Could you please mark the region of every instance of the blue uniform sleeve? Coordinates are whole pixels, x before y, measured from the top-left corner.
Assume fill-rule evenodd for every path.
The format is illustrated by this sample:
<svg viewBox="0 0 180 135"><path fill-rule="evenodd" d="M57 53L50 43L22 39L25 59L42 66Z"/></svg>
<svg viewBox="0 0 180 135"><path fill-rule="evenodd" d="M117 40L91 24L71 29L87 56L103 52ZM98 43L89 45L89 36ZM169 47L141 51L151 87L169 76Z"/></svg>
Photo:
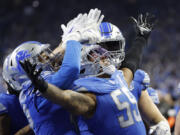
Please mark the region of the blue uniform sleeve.
<svg viewBox="0 0 180 135"><path fill-rule="evenodd" d="M150 87L146 89L148 90L147 91L150 97L155 104L159 104L160 103L157 91L151 87Z"/></svg>
<svg viewBox="0 0 180 135"><path fill-rule="evenodd" d="M62 64L62 65L58 71L47 80L49 80L48 82L55 85L56 86L63 89L67 89L68 88L72 85L73 81L77 79L79 75L80 69L81 50L81 45L80 43L76 41L71 40L67 42L66 50Z"/></svg>
<svg viewBox="0 0 180 135"><path fill-rule="evenodd" d="M141 93L144 88L144 86L138 82L134 81L132 81L130 88L130 89L132 93L135 97L138 102L139 100L139 99L141 95Z"/></svg>
<svg viewBox="0 0 180 135"><path fill-rule="evenodd" d="M144 71L140 69L139 69L135 72L134 79L133 80L141 84L143 87L142 89L144 90L148 88L150 84L150 78L148 74Z"/></svg>

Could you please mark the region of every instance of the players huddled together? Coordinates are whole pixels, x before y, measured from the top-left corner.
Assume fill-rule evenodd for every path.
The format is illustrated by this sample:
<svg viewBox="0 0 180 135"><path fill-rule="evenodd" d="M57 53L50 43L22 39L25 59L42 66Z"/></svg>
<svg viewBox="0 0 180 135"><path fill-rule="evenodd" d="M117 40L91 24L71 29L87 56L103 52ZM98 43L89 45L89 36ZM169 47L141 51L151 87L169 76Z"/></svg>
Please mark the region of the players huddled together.
<svg viewBox="0 0 180 135"><path fill-rule="evenodd" d="M147 45L148 39L154 26L153 16L148 13L144 15L140 14L137 19L131 17L136 32L136 36L131 47L125 53L125 39L118 27L108 22L103 22L104 16L99 9L92 9L87 13L79 14L65 25L61 25L63 33L62 38L62 42L52 51L49 44L45 44L35 41L28 41L23 43L18 46L8 55L4 61L2 74L7 86L7 93L0 94L0 134L5 135L28 135L32 134L39 135L147 135L171 135L168 123L155 104L159 104L157 93L150 86L150 79L148 74L142 70L140 64L143 57L143 50Z"/></svg>

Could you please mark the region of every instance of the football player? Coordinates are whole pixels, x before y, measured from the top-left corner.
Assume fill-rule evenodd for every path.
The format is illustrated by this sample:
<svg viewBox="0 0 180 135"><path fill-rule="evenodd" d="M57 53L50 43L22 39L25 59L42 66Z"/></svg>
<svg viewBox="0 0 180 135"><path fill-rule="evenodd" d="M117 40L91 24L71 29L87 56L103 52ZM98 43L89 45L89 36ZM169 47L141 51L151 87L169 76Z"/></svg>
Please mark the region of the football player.
<svg viewBox="0 0 180 135"><path fill-rule="evenodd" d="M93 31L97 29L103 18L103 15L101 15L101 11L97 9L93 9L95 10L90 10L89 14L81 14L70 22L67 26L72 26L71 29L64 28L68 35L63 37L63 43L61 47L66 47L64 58L62 64L60 68L57 72L53 72L51 69L55 67L50 66L49 62L40 54L47 54L45 50L49 47L45 44L37 43L25 43L16 48L11 55L9 62L9 71L12 70L16 76L13 76L14 74L11 74L11 79L14 79L14 82L10 84L20 86L18 90L21 90L20 97L20 102L24 112L31 126L36 134L58 134L56 135L63 134L76 134L73 126L71 123L70 116L68 112L60 106L53 103L45 98L37 91L37 87L32 84L30 80L28 80L26 75L24 71L20 65L19 61L23 61L28 58L30 58L31 62L36 63L36 70L38 74L42 69L43 71L41 74L46 81L54 85L63 89L66 89L71 86L74 80L78 77L79 73L81 50L81 45L78 41L83 42L87 42L91 44L98 38L94 36ZM69 34L69 30L72 32ZM38 82L41 84L41 81ZM50 56L46 55L44 56Z"/></svg>
<svg viewBox="0 0 180 135"><path fill-rule="evenodd" d="M135 73L134 78L131 84L130 89L134 89L131 91L136 98L138 102L140 111L142 111L150 109L146 107L151 107L152 110L154 110L153 113L146 114L147 116L151 116L150 118L146 117L145 121L149 122L149 126L152 126L150 132L150 133L154 132L158 132L169 131L169 126L166 120L162 115L154 103L156 103L158 103L159 102L156 91L155 92L152 88L148 87L149 82L150 84L150 79L148 75L148 74L141 70L137 70ZM110 24L105 24L107 25L102 24L100 29L104 28L103 31L106 35L105 34L104 44L100 43L109 50L111 50L118 49L114 47L114 46L118 40L116 37L118 37L117 34L113 33L111 28ZM139 16L139 20L144 21L141 19L142 17L143 16ZM119 31L112 27L116 32L116 33ZM148 105L144 106L145 101ZM119 40L122 42L123 44L123 40ZM151 100L152 98L154 102L153 104L152 100ZM109 37L108 38L108 34L109 32ZM112 35L110 35L111 32ZM154 121L154 123L151 122ZM154 125L155 123L156 125L156 126ZM112 38L109 38L110 37ZM155 120L152 120L153 119Z"/></svg>
<svg viewBox="0 0 180 135"><path fill-rule="evenodd" d="M140 62L141 58L142 51L146 44L149 35L152 29L152 25L148 21L148 16L143 20L142 15L138 21L135 20L137 24L137 36L132 47L129 51L124 60L121 66L121 70L116 70L116 61L110 57L113 56L105 49L97 45L91 45L85 48L85 53L82 57L88 60L88 66L97 70L95 75L99 77L88 77L79 79L74 82L76 86L77 91L80 91L82 93L78 93L70 90L63 91L59 89L53 85L47 84L41 76L33 70L34 65L32 65L28 60L21 64L24 69L34 85L38 88L45 97L60 105L65 108L72 113L76 115L81 115L86 118L84 119L88 125L89 129L95 134L113 135L126 134L133 134L142 135L146 134L145 128L140 115L135 97L131 93L128 88L132 80L134 71L136 70ZM110 79L105 79L108 77Z"/></svg>
<svg viewBox="0 0 180 135"><path fill-rule="evenodd" d="M18 135L22 135L29 134L33 133L32 129L29 127L27 119L23 112L23 111L20 105L18 97L19 97L19 91L15 91L12 86L8 83L9 80L7 79L5 71L6 71L7 65L10 55L8 55L4 62L3 66L3 70L4 72L2 73L4 81L6 82L7 86L7 93L1 93L0 96L0 131L1 135L14 135L14 134Z"/></svg>
<svg viewBox="0 0 180 135"><path fill-rule="evenodd" d="M144 112L144 109L146 112L145 113L146 116L143 117L145 120L149 122L149 126L153 126L151 128L151 132L149 133L155 133L155 132L159 134L160 133L165 132L168 134L170 133L169 126L166 120L162 115L151 99L153 99L151 97L153 97L155 103L158 103L158 97L154 98L158 95L151 95L155 93L152 90L152 88L149 88L148 85L150 83L150 79L148 75L148 74L141 70L137 70L134 76L134 81L130 84L134 84L134 89L131 91L136 98L139 106L140 111ZM100 45L105 47L109 50L114 51L114 49L117 49L117 47L120 41L122 47L120 47L119 52L116 51L116 54L119 53L120 51L121 55L121 56L116 55L113 60L116 61L118 61L119 57L123 57L124 55L123 51L122 51L124 48L124 39L120 32L118 28L117 28L113 25L109 23L102 23L100 26L101 31L101 35L105 35L102 37L104 37L101 41ZM112 66L108 66L110 67L106 67L106 73L110 73L114 70ZM139 16L139 23L142 23L142 16ZM89 75L91 71L91 69L88 69L86 75ZM153 113L151 112L146 111L147 110L149 109L149 106L153 111ZM86 64L89 68L90 66L91 65L86 62L85 66ZM145 102L149 105L144 104ZM83 59L85 58L87 57L83 57ZM147 92L146 90L147 87ZM116 48L115 46L116 44ZM149 96L150 93L150 97Z"/></svg>
<svg viewBox="0 0 180 135"><path fill-rule="evenodd" d="M149 78L148 74L141 70L137 70L135 73L134 78L130 86L130 89L133 94L136 98L137 101L139 105L139 109L143 111L143 110L147 110L150 109L146 107L151 107L152 110L154 110L153 113L151 113L147 114L147 116L151 116L149 120L148 117L146 117L145 121L146 120L148 122L149 126L152 126L150 132L151 133L157 131L155 132L159 132L167 129L169 132L169 126L166 120L162 115L158 109L155 104L159 103L159 102L156 91L149 87L148 86L150 82L150 78ZM104 35L103 44L101 41L100 45L108 49L109 50L113 51L117 49L118 44L117 40L118 41L122 42L122 45L125 44L122 36L120 36L122 40L118 40L118 38L120 34L116 34L119 32L118 28L117 28L111 24L107 23L103 23L102 25L101 23L101 31L103 31L105 36ZM145 102L149 105L144 106L143 106ZM158 126L158 127L154 125L155 124L159 125ZM140 18L143 16L140 16L139 20L141 20ZM123 55L123 51L119 51L122 53ZM153 103L151 99L153 99L154 103ZM111 70L108 69L110 73ZM123 56L122 54L121 58ZM151 122L154 121L154 123ZM151 119L153 118L154 120ZM116 48L115 46L116 44ZM114 27L111 27L112 26ZM147 101L144 101L145 100ZM162 124L159 124L160 123ZM163 128L164 127L166 128Z"/></svg>

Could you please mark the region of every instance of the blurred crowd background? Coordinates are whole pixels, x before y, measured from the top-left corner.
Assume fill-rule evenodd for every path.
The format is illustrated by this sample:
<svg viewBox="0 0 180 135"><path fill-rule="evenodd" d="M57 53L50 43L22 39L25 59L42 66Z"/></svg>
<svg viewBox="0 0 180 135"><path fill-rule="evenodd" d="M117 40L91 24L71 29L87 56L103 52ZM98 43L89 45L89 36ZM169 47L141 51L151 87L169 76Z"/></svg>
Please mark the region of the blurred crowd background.
<svg viewBox="0 0 180 135"><path fill-rule="evenodd" d="M60 24L65 24L79 13L88 12L92 8L99 8L105 16L104 21L111 22L119 27L126 39L126 43L127 47L131 45L134 36L134 32L132 30L132 23L129 18L131 16L137 17L138 13L144 13L148 12L153 14L157 17L158 21L155 28L152 33L148 43L148 47L145 51L142 69L148 72L151 78L151 86L158 91L160 100L161 102L159 106L162 113L167 116L165 117L174 116L179 109L180 85L180 64L180 24L179 26L180 18L179 14L180 12L180 0L107 0L1 0L0 3L0 72L2 72L2 66L5 56L15 48L15 47L23 42L31 40L39 41L43 43L50 43L53 49L60 43L62 32L60 28ZM0 75L0 90L4 92L2 77Z"/></svg>

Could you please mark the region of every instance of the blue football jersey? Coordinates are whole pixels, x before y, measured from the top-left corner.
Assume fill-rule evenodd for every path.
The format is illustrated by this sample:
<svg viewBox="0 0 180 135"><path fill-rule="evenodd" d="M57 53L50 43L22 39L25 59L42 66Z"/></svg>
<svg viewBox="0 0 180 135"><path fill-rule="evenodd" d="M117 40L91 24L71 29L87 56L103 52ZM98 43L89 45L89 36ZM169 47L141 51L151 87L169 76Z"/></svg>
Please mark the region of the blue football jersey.
<svg viewBox="0 0 180 135"><path fill-rule="evenodd" d="M28 122L25 115L24 114L19 102L18 97L15 95L8 94L4 93L1 93L0 96L0 115L3 114L8 114L8 117L9 115L11 121L10 130L11 135L13 135L19 130L29 124L28 123Z"/></svg>
<svg viewBox="0 0 180 135"><path fill-rule="evenodd" d="M122 71L116 71L111 77L110 79L105 79L93 77L83 78L77 80L73 83L77 86L75 87L77 91L86 91L91 92L96 94L96 110L92 118L85 120L88 126L90 131L92 131L93 134L102 135L145 135L146 131L139 112L136 99L130 91L124 79Z"/></svg>
<svg viewBox="0 0 180 135"><path fill-rule="evenodd" d="M70 120L70 114L64 109L59 105L53 103L42 96L40 92L33 93L33 91L34 87L31 85L31 81L27 81L23 86L23 89L20 94L20 102L27 117L31 127L32 127L36 135L42 135L75 135L74 128ZM80 57L81 45L80 43L75 41L70 41L72 42L68 42L68 43L62 65L59 71L55 73L45 71L41 73L42 77L49 83L53 84L60 88L64 89L68 89L73 83L74 80L78 78L80 67Z"/></svg>

